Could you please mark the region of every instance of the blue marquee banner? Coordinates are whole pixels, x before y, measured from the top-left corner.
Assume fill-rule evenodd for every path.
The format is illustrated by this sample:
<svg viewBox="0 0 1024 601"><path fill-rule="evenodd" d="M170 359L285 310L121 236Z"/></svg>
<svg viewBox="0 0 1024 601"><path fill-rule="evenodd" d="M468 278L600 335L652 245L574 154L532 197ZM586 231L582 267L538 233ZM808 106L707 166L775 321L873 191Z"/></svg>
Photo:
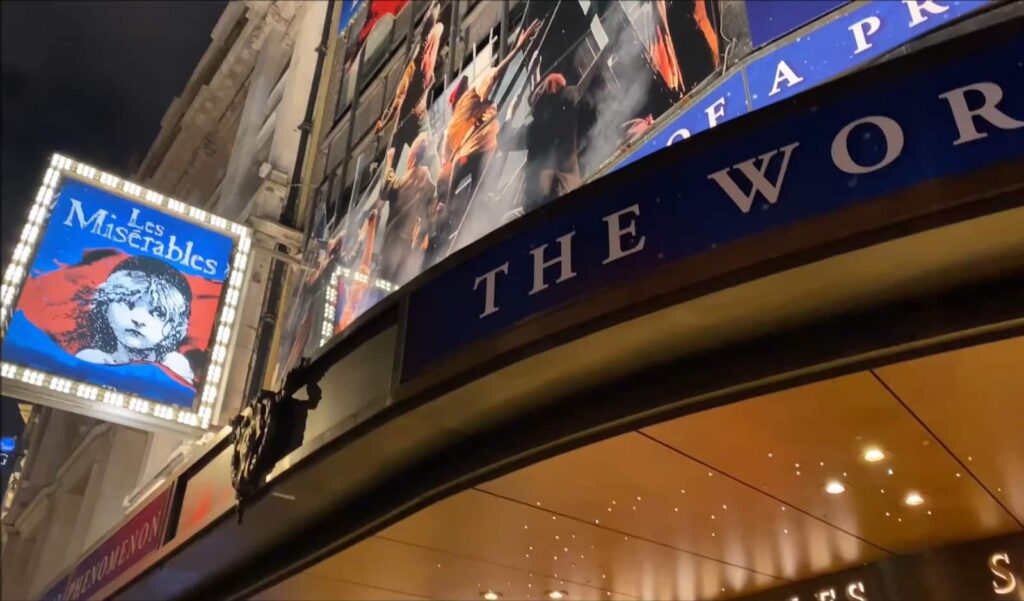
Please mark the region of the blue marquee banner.
<svg viewBox="0 0 1024 601"><path fill-rule="evenodd" d="M882 55L911 40L990 4L990 0L932 0L928 2L911 0L897 1L881 0L868 3L839 17L812 31L755 59L715 85L696 102L612 169L616 170L656 151L750 111L759 109L809 89ZM726 110L717 112L717 106L723 103ZM747 87L741 89L745 75ZM708 112L708 107L716 107L715 112Z"/></svg>
<svg viewBox="0 0 1024 601"><path fill-rule="evenodd" d="M923 66L910 77L865 77L824 102L802 105L782 119L752 121L740 137L701 136L701 144L685 144L645 167L636 165L638 177L611 177L569 195L558 208L525 223L518 231L410 292L401 379L407 381L470 344L499 335L536 314L588 298L603 289L640 278L663 266L754 235L891 194L927 182L965 174L1024 157L1024 38L986 35L983 49L979 41L954 57Z"/></svg>
<svg viewBox="0 0 1024 601"><path fill-rule="evenodd" d="M851 0L747 0L745 3L752 43L755 48L775 40L822 16L846 4Z"/></svg>
<svg viewBox="0 0 1024 601"><path fill-rule="evenodd" d="M930 2L902 2L876 1L849 13L749 63L746 67L752 111L758 109L801 92L894 49L912 39L946 24L986 5L988 0L939 0Z"/></svg>

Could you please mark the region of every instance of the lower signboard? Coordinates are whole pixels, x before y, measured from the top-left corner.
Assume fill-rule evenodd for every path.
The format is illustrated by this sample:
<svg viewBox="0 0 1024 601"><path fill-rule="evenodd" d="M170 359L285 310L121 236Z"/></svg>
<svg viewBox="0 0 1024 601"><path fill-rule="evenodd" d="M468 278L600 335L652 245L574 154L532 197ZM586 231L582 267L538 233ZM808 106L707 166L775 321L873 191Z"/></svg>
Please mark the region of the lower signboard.
<svg viewBox="0 0 1024 601"><path fill-rule="evenodd" d="M932 48L849 79L831 90L768 113L750 116L748 123L734 122L729 135L705 136L701 145L681 144L574 192L550 211L536 214L482 242L480 251L410 293L400 379L405 383L460 350L502 334L530 318L638 279L675 262L693 259L724 245L894 194L925 184L1024 159L1024 96L1019 82L1024 80L1024 40L1014 34L1012 22Z"/></svg>
<svg viewBox="0 0 1024 601"><path fill-rule="evenodd" d="M168 488L154 498L82 560L77 563L66 576L41 596L46 600L72 601L91 597L161 546L169 512L172 488Z"/></svg>
<svg viewBox="0 0 1024 601"><path fill-rule="evenodd" d="M745 597L743 601L859 601L898 600L915 601L923 599L938 601L1024 599L1024 535L1017 534L933 549L918 554L899 556Z"/></svg>

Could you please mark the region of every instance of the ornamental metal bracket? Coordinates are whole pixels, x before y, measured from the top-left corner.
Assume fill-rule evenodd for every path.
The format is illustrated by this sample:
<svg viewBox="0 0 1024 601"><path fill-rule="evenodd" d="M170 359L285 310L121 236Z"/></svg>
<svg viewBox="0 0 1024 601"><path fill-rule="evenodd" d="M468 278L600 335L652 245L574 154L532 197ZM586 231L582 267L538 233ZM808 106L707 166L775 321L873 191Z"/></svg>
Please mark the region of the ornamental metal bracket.
<svg viewBox="0 0 1024 601"><path fill-rule="evenodd" d="M321 374L314 373L307 358L303 358L287 375L280 391L263 390L253 399L247 401L241 412L232 420L234 447L232 457L232 485L236 493L238 522L241 523L246 505L254 499L264 487L267 477L279 460L302 444L308 412L316 408L323 393L318 384ZM303 388L307 389L307 400L295 399L294 394Z"/></svg>

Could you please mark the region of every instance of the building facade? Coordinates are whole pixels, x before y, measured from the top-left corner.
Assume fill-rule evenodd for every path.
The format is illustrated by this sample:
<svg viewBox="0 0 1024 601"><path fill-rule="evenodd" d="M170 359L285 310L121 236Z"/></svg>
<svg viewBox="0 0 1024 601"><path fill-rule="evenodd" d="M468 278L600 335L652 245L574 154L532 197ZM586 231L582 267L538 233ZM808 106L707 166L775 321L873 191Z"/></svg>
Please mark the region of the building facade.
<svg viewBox="0 0 1024 601"><path fill-rule="evenodd" d="M265 282L270 273L270 253L287 241L287 228L277 227L290 189L315 66L327 2L231 2L211 32L211 42L181 94L174 99L161 122L161 130L132 180L167 195L238 222L252 223L267 254L256 253L239 338L240 349L229 371L228 398L212 422L220 427L237 413L249 377L253 342L260 319ZM3 598L16 599L36 597L57 575L86 552L184 464L203 452L213 435L197 437L159 431L148 432L41 406L34 410L20 442L19 465L3 505Z"/></svg>
<svg viewBox="0 0 1024 601"><path fill-rule="evenodd" d="M104 537L70 515L34 536L40 548L70 539L82 544L20 591L45 598L486 599L1007 599L1024 591L1024 459L1017 441L1024 292L1024 185L1021 5L967 0L843 1L346 0L317 4L232 4L217 31L232 43L213 47L169 116L137 177L153 188L251 224L263 246L219 424L228 424L174 464L148 457L122 485L138 502ZM160 535L136 555L114 553L151 521ZM51 506L25 501L4 523L35 523ZM229 90L246 64L251 71L243 100ZM66 452L93 444L85 428ZM279 82L306 73L295 89ZM29 539L28 526L4 534Z"/></svg>

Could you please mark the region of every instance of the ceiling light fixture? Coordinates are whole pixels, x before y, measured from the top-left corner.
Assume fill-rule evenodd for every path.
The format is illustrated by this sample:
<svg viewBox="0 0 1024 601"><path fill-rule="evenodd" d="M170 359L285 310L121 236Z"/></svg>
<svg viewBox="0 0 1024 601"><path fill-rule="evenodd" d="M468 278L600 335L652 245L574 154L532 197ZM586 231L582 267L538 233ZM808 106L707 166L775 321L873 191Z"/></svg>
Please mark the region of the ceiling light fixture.
<svg viewBox="0 0 1024 601"><path fill-rule="evenodd" d="M557 600L564 599L568 597L568 593L564 591L555 590L547 592L548 599Z"/></svg>
<svg viewBox="0 0 1024 601"><path fill-rule="evenodd" d="M876 447L870 447L865 449L862 456L864 460L870 463L876 463L885 459L886 457L885 453L880 449Z"/></svg>
<svg viewBox="0 0 1024 601"><path fill-rule="evenodd" d="M501 593L496 592L488 590L481 593L482 598L487 601L496 601L502 597Z"/></svg>
<svg viewBox="0 0 1024 601"><path fill-rule="evenodd" d="M910 506L915 506L920 505L924 503L924 499L919 493L915 492L909 492L904 499L904 503Z"/></svg>
<svg viewBox="0 0 1024 601"><path fill-rule="evenodd" d="M843 493L846 489L844 484L838 481L831 481L826 484L825 490L828 494L837 495Z"/></svg>

